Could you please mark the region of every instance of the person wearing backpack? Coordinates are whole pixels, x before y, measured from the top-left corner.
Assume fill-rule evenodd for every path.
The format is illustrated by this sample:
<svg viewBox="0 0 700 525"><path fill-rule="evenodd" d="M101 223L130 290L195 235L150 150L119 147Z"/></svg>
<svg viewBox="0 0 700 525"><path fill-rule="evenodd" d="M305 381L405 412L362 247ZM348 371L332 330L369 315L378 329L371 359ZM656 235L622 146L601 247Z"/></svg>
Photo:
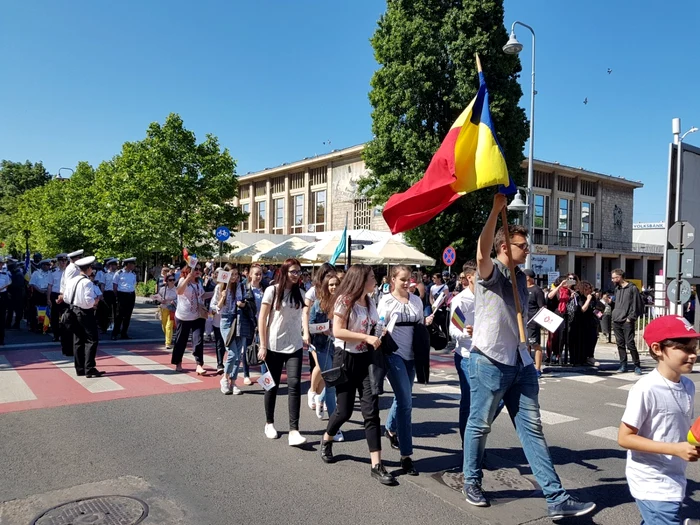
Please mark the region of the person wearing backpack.
<svg viewBox="0 0 700 525"><path fill-rule="evenodd" d="M627 350L631 354L634 364L634 374L642 375L640 360L635 341L636 319L643 314L644 306L640 292L636 285L626 280L624 270L618 268L611 271L611 278L616 287L615 306L612 312L612 323L619 354L620 366L615 373L624 373L627 369Z"/></svg>

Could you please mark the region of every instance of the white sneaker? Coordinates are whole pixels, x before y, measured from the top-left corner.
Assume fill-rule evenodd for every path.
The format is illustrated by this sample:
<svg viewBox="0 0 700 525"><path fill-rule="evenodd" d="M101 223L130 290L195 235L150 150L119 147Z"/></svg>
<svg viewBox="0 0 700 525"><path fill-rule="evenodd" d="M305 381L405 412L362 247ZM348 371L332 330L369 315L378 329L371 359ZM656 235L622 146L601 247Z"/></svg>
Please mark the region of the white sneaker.
<svg viewBox="0 0 700 525"><path fill-rule="evenodd" d="M342 431L339 430L335 436L333 437L333 441L336 442L344 442L345 440L344 435L343 437Z"/></svg>
<svg viewBox="0 0 700 525"><path fill-rule="evenodd" d="M243 379L244 385L251 385L252 383L249 377L244 377L244 381Z"/></svg>
<svg viewBox="0 0 700 525"><path fill-rule="evenodd" d="M235 395L240 395L243 393L239 388L234 385L232 389L232 394Z"/></svg>
<svg viewBox="0 0 700 525"><path fill-rule="evenodd" d="M323 419L324 413L324 404L317 401L315 409L317 417L317 418L322 419Z"/></svg>
<svg viewBox="0 0 700 525"><path fill-rule="evenodd" d="M220 389L223 394L228 395L232 394L233 392L231 383L225 376L221 378L220 383Z"/></svg>
<svg viewBox="0 0 700 525"><path fill-rule="evenodd" d="M277 439L279 436L274 426L274 424L266 424L265 427L264 431L265 435L268 439Z"/></svg>
<svg viewBox="0 0 700 525"><path fill-rule="evenodd" d="M310 389L307 393L307 397L308 403L309 408L313 410L316 408L316 398L317 394Z"/></svg>
<svg viewBox="0 0 700 525"><path fill-rule="evenodd" d="M330 416L327 405L324 402L324 408L322 420L328 420Z"/></svg>
<svg viewBox="0 0 700 525"><path fill-rule="evenodd" d="M594 367L597 367L601 364L593 358L588 358L586 362L587 362L587 364Z"/></svg>
<svg viewBox="0 0 700 525"><path fill-rule="evenodd" d="M290 446L299 446L305 444L307 440L297 431L290 431L288 437L288 442Z"/></svg>

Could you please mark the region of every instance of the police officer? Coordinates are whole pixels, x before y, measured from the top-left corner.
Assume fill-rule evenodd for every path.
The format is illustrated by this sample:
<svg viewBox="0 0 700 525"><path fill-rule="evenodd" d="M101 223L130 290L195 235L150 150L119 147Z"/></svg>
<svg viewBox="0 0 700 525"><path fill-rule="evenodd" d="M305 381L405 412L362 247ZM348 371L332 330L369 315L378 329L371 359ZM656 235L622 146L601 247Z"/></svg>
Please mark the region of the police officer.
<svg viewBox="0 0 700 525"><path fill-rule="evenodd" d="M131 339L128 335L128 330L135 302L135 290L137 277L134 271L136 258L132 257L123 260L124 268L115 274L113 281L113 290L116 294L118 307L117 314L111 339L116 340L119 336L123 339Z"/></svg>
<svg viewBox="0 0 700 525"><path fill-rule="evenodd" d="M110 258L105 261L104 265L106 270L103 281L103 289L104 301L107 308L108 321L109 325L107 330L113 330L117 312L117 303L116 294L113 288L113 280L116 273L118 260L115 258Z"/></svg>
<svg viewBox="0 0 700 525"><path fill-rule="evenodd" d="M6 312L9 300L9 295L8 290L12 280L4 264L4 259L0 256L0 264L2 264L2 268L0 271L0 346L5 345L5 322Z"/></svg>
<svg viewBox="0 0 700 525"><path fill-rule="evenodd" d="M99 377L104 374L96 368L96 357L98 341L98 330L95 315L96 296L94 286L90 279L93 270L92 265L96 258L92 256L76 260L75 264L80 273L68 281L63 294L71 303L70 307L76 316L76 325L73 330L74 350L74 362L77 376L85 376L89 378Z"/></svg>
<svg viewBox="0 0 700 525"><path fill-rule="evenodd" d="M53 270L52 274L52 278L49 289L51 304L51 325L53 333L53 342L61 340L61 330L59 320L66 307L65 303L61 300L59 303L61 281L68 262L67 253L60 253L56 255L56 265ZM62 341L63 353L66 355L67 346L72 345L72 341Z"/></svg>
<svg viewBox="0 0 700 525"><path fill-rule="evenodd" d="M23 272L15 259L8 258L8 273L11 277L12 282L9 288L9 303L7 311L6 324L6 328L19 330L23 314L26 291L26 283Z"/></svg>
<svg viewBox="0 0 700 525"><path fill-rule="evenodd" d="M30 308L31 316L29 317L30 329L34 331L38 330L37 313L37 307L46 307L50 301L50 297L49 286L52 280L52 276L49 270L51 263L50 259L43 259L38 263L39 269L33 272L29 281L30 293Z"/></svg>
<svg viewBox="0 0 700 525"><path fill-rule="evenodd" d="M81 249L67 254L67 256L71 261L65 269L61 282L60 289L60 294L64 294L65 287L68 281L81 273L75 262L83 256L84 251L85 250Z"/></svg>

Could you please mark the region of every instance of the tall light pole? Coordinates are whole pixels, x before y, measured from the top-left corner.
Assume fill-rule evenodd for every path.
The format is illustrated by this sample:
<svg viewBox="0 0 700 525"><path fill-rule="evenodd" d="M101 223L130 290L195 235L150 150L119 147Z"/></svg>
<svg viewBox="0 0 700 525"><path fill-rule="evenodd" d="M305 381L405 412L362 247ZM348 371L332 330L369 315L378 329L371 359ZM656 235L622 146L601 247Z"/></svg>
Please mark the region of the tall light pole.
<svg viewBox="0 0 700 525"><path fill-rule="evenodd" d="M536 40L535 33L532 27L519 21L515 21L512 25L509 40L503 48L504 53L509 54L518 54L523 50L523 45L517 40L514 29L517 24L528 29L532 34L532 56L530 126L529 145L528 176L526 196L527 200L527 211L525 219L525 224L529 231L531 249L527 256L526 263L526 268L531 269L531 254L534 236L534 197L533 193L534 177L534 149L535 97L536 93L535 84L535 76Z"/></svg>

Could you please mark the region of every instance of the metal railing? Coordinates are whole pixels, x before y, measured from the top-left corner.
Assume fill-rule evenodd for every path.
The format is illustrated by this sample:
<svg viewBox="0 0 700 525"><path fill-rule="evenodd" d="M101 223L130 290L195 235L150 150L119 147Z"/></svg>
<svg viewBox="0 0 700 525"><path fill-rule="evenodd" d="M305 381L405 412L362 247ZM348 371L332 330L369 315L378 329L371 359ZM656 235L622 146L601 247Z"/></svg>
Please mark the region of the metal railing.
<svg viewBox="0 0 700 525"><path fill-rule="evenodd" d="M545 244L551 247L558 247L575 249L594 250L605 250L621 252L623 251L630 252L659 254L663 254L664 247L660 245L655 245L643 243L636 243L629 241L612 240L595 237L591 234L584 234L580 236L574 236L569 232L559 232L545 235L541 232L535 231L533 237L534 244Z"/></svg>

